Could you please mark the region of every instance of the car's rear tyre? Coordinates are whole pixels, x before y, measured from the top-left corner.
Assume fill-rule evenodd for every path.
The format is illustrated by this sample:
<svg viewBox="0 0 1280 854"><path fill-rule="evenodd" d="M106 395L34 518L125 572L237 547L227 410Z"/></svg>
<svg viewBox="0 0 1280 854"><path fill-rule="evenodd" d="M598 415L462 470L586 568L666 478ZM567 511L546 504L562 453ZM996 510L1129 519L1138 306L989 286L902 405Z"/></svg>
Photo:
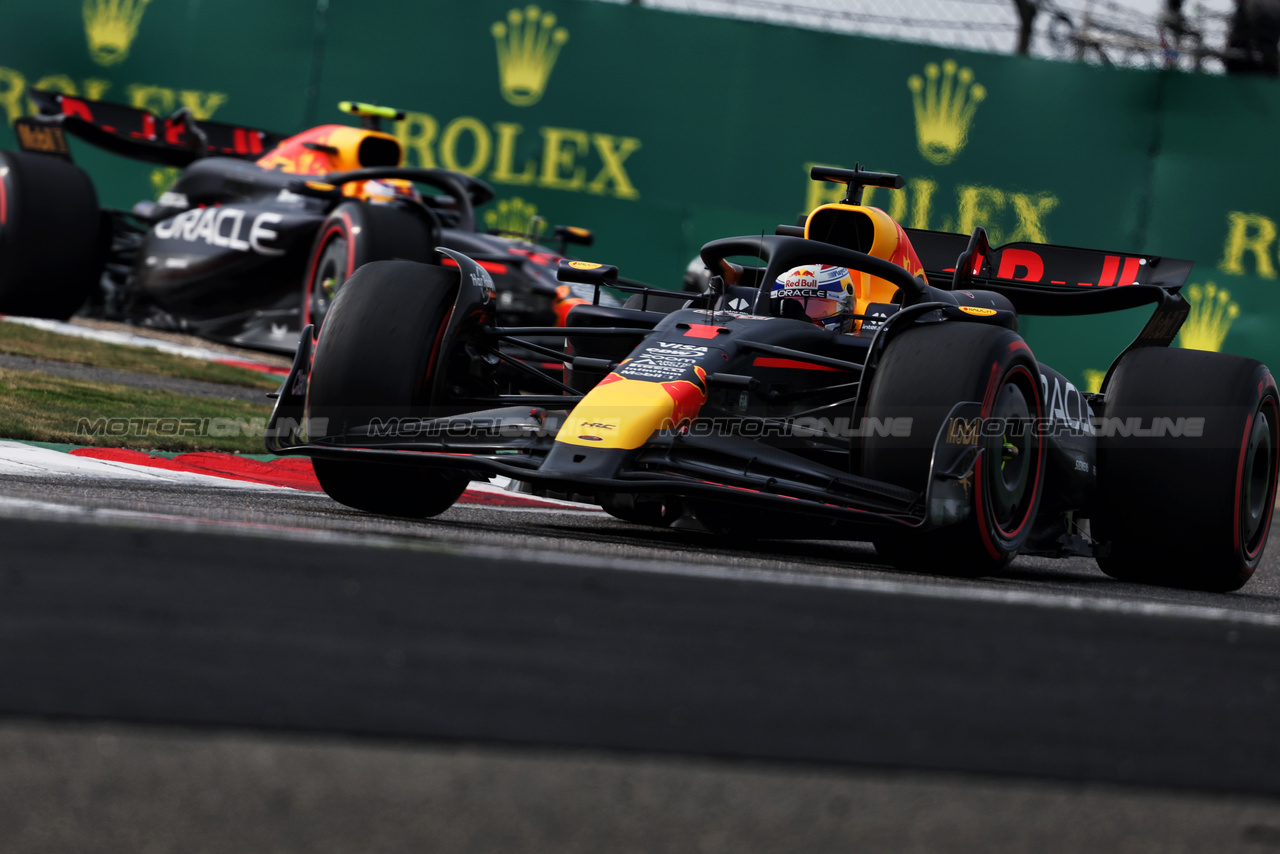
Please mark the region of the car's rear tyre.
<svg viewBox="0 0 1280 854"><path fill-rule="evenodd" d="M47 155L0 151L0 313L60 319L69 317L86 302L99 280L105 251L103 220L94 188L86 173L70 163Z"/></svg>
<svg viewBox="0 0 1280 854"><path fill-rule="evenodd" d="M884 435L877 431L866 437L861 450L862 470L867 477L924 492L928 482L935 440L956 402L981 401L983 422L1002 418L1006 429L976 438L980 452L970 485L971 513L959 523L932 531L886 530L874 540L878 552L895 565L909 570L970 577L997 572L1009 563L1030 534L1043 489L1046 439L1030 426L1045 415L1038 366L1028 346L1017 334L999 327L967 322L947 322L909 328L891 341L871 381L864 417L879 419L912 418L910 436Z"/></svg>
<svg viewBox="0 0 1280 854"><path fill-rule="evenodd" d="M325 436L339 436L377 419L418 418L432 414L436 402L433 391L435 375L440 367L444 333L459 288L458 270L404 261L383 261L361 267L348 280L329 309L327 321L316 342L307 395L306 414L309 425L323 418ZM437 515L450 507L466 488L469 478L460 472L386 463L316 458L313 466L324 491L342 504L372 513L419 518Z"/></svg>
<svg viewBox="0 0 1280 854"><path fill-rule="evenodd" d="M1240 588L1257 568L1267 541L1275 501L1280 450L1280 394L1269 370L1257 361L1227 354L1164 348L1142 348L1127 353L1117 366L1106 389L1106 407L1098 438L1097 499L1090 532L1100 545L1097 561L1105 573L1120 580L1211 591L1228 591Z"/></svg>
<svg viewBox="0 0 1280 854"><path fill-rule="evenodd" d="M426 263L438 263L439 257L434 251L440 240L439 227L430 217L429 210L411 210L394 205L348 202L333 211L319 229L311 250L302 290L302 326L313 324L317 330L321 328L334 299L348 278L363 265L372 261L401 259Z"/></svg>

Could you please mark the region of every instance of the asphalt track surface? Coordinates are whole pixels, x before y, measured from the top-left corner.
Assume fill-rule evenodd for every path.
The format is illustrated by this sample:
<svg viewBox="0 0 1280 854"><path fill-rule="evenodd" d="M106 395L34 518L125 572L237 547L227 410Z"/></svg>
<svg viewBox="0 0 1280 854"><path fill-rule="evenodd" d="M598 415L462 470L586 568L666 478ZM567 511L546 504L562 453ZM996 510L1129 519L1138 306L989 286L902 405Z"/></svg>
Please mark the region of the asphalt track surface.
<svg viewBox="0 0 1280 854"><path fill-rule="evenodd" d="M770 540L748 543L630 525L595 512L458 507L431 522L405 522L350 511L315 493L6 476L0 479L0 714L0 785L15 796L0 812L0 844L7 850L144 850L123 828L135 827L158 850L413 850L412 844L454 850L819 850L856 844L867 850L1267 850L1280 849L1280 571L1275 544L1255 579L1238 594L1210 595L1118 584L1090 562L1021 559L1002 577L972 581L899 573L881 564L865 543ZM200 831L233 808L245 817L236 837ZM399 836L376 819L391 801L406 807ZM36 821L55 802L66 816Z"/></svg>

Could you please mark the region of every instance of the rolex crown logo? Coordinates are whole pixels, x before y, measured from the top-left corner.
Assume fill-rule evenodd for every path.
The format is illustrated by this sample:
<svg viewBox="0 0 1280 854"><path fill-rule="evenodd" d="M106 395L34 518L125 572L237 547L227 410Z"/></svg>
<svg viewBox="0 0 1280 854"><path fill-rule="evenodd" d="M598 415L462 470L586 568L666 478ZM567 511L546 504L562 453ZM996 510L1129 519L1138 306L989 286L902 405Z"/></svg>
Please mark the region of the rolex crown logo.
<svg viewBox="0 0 1280 854"><path fill-rule="evenodd" d="M500 199L494 207L484 213L485 222L490 230L512 234L527 234L530 230L537 213L537 206L520 198Z"/></svg>
<svg viewBox="0 0 1280 854"><path fill-rule="evenodd" d="M540 100L561 48L570 36L564 27L557 27L555 14L545 12L535 5L530 5L522 9L517 8L509 10L506 21L495 22L491 29L497 48L500 82L503 97L510 103L517 106L530 106Z"/></svg>
<svg viewBox="0 0 1280 854"><path fill-rule="evenodd" d="M1240 306L1232 300L1229 292L1210 282L1203 286L1194 283L1184 293L1190 305L1190 312L1178 335L1177 343L1181 348L1219 352L1231 326L1240 313Z"/></svg>
<svg viewBox="0 0 1280 854"><path fill-rule="evenodd" d="M175 167L161 167L153 169L150 176L155 199L158 199L173 186L180 174L180 170Z"/></svg>
<svg viewBox="0 0 1280 854"><path fill-rule="evenodd" d="M918 147L925 159L936 165L945 165L953 161L967 143L968 135L977 107L986 98L986 89L980 84L973 84L973 71L967 67L958 69L955 60L946 60L940 69L936 63L926 64L924 77L913 75L908 79L908 86L912 92L916 123Z"/></svg>
<svg viewBox="0 0 1280 854"><path fill-rule="evenodd" d="M147 5L152 0L83 0L83 17L91 58L101 66L117 65L126 59Z"/></svg>

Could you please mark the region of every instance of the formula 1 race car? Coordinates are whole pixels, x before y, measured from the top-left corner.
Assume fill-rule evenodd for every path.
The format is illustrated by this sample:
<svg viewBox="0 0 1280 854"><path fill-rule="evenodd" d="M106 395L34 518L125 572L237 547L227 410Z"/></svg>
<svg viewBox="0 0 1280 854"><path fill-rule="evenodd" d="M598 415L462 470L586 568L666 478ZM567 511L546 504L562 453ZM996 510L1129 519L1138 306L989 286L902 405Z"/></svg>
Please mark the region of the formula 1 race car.
<svg viewBox="0 0 1280 854"><path fill-rule="evenodd" d="M1258 565L1268 537L1280 460L1280 393L1264 364L1237 356L1169 348L1190 309L1178 292L1192 268L1189 261L1023 243L991 248L981 227L970 236L905 229L881 210L860 205L863 186L902 187L897 175L816 166L813 178L848 184L845 201L816 208L802 226L780 226L773 236L718 239L700 253L713 275L708 293L688 299L634 287L626 306L576 305L563 329L503 326L495 315L494 286L485 268L455 250L441 249L457 268L400 261L370 264L357 270L332 306L318 340L305 333L268 428L270 451L310 456L323 490L343 504L373 513L422 518L450 508L470 479L502 475L531 490L587 497L629 522L694 526L739 537L863 539L898 567L971 577L1001 570L1017 553L1094 556L1106 574L1131 581L1223 591L1241 587ZM1111 365L1099 394L1085 393L1036 357L1018 332L1020 314L1087 315L1146 305L1156 307L1142 331ZM843 326L816 322L803 305L825 266L850 279L857 301ZM555 333L563 346L536 348L542 358L564 364L560 377L521 368L509 349ZM616 283L617 268L586 262L561 262L560 278L598 288Z"/></svg>
<svg viewBox="0 0 1280 854"><path fill-rule="evenodd" d="M14 130L23 152L0 152L0 313L65 318L88 304L104 316L190 333L236 345L294 353L303 325L320 325L337 289L358 266L374 260L403 259L439 264L438 244L459 249L483 265L499 286L499 313L507 323L553 325L590 289L558 282L555 268L570 244L591 245L593 234L582 228L556 226L553 249L534 243L536 224L526 233L479 231L475 209L494 198L488 184L448 170L403 167L401 143L378 128L381 119L402 120L403 113L383 107L345 102L339 108L362 119L364 128L327 124L290 137L257 129L195 119L184 109L165 120L145 110L31 90L39 115L17 120ZM141 202L131 211L100 208L92 181L70 161L67 132L117 154L185 170L157 203Z"/></svg>

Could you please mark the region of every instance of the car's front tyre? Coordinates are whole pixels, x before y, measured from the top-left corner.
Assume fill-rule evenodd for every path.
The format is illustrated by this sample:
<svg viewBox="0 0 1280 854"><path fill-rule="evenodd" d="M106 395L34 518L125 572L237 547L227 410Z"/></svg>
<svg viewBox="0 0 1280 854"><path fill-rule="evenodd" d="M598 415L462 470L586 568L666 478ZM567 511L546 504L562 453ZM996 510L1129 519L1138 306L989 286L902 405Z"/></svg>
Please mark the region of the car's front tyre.
<svg viewBox="0 0 1280 854"><path fill-rule="evenodd" d="M967 490L971 496L969 516L956 524L930 531L887 529L874 539L878 553L900 568L947 575L974 576L994 573L1007 566L1029 536L1043 490L1046 441L1032 425L1044 419L1044 410L1038 366L1027 344L1015 333L1002 327L960 321L922 325L905 330L890 342L871 380L864 416L878 420L912 418L910 436L874 433L865 438L861 451L863 475L925 493L929 480L935 440L955 404L964 401L981 402L982 421L1004 425L999 432L984 430L978 441L979 454Z"/></svg>
<svg viewBox="0 0 1280 854"><path fill-rule="evenodd" d="M442 367L445 344L442 340L459 287L458 270L404 261L386 261L362 266L346 283L329 310L329 318L317 338L306 400L307 424L323 424L327 436L346 436L343 445L352 445L351 431L368 427L376 418L390 424L393 419L431 417L435 412L434 378ZM315 458L313 464L319 483L329 496L350 507L377 514L418 518L437 515L450 507L466 488L469 477L455 471L364 460Z"/></svg>

